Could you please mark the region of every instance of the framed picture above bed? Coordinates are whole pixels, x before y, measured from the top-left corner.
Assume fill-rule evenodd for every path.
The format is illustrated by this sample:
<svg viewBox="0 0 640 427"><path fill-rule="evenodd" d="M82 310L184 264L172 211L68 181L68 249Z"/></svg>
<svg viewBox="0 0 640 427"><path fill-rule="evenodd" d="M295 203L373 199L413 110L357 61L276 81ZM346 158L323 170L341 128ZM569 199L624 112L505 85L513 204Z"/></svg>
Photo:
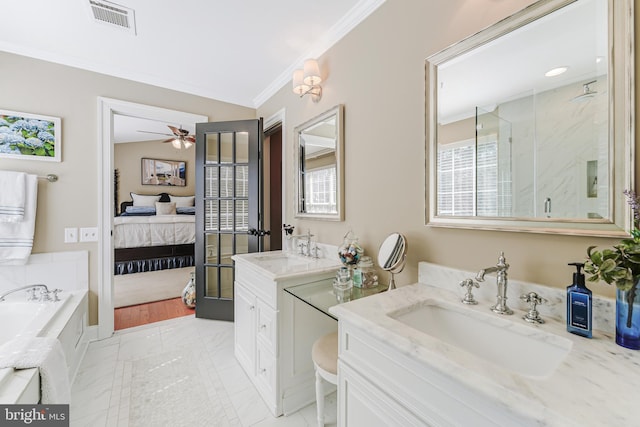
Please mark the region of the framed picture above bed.
<svg viewBox="0 0 640 427"><path fill-rule="evenodd" d="M186 186L186 161L180 161L166 160L158 159L142 158L142 165L141 169L142 173L142 185L173 186Z"/></svg>

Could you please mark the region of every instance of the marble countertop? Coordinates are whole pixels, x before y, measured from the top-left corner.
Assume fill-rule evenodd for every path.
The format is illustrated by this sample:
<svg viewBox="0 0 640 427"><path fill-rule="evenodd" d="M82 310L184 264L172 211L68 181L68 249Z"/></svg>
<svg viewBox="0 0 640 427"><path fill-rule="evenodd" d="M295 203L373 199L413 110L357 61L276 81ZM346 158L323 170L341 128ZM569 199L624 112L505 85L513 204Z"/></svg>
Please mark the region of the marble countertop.
<svg viewBox="0 0 640 427"><path fill-rule="evenodd" d="M474 307L461 304L457 283L447 284L450 289L419 283L333 307L329 310L341 321L347 321L367 331L375 338L388 344L411 359L436 369L453 380L492 399L506 410L537 421L540 425L557 426L637 426L640 422L640 415L637 411L637 398L640 394L640 352L626 349L615 344L614 336L610 332L594 331L592 340L566 332L564 320L550 317L544 325L532 325L521 319L526 312L513 306L514 316L500 316L489 311L490 304L484 301ZM572 344L569 354L552 373L545 377L532 377L513 372L432 337L385 315L426 300L437 299L450 304L458 304L465 309L488 313L524 326L524 333L539 334L541 330L570 340ZM505 352L509 352L509 342L491 344L503 346Z"/></svg>
<svg viewBox="0 0 640 427"><path fill-rule="evenodd" d="M295 278L311 274L319 274L338 270L341 266L336 254L335 258L323 257L318 258L308 257L283 251L271 251L267 252L259 252L231 256L234 261L248 264L259 270L264 275L272 280L282 280Z"/></svg>

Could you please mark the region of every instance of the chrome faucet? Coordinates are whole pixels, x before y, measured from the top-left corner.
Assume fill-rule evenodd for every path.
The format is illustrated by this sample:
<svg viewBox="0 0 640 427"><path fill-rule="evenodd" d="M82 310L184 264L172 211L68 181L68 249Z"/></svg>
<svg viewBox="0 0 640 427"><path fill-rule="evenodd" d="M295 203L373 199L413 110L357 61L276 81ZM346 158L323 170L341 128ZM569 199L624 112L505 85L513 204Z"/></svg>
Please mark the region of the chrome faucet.
<svg viewBox="0 0 640 427"><path fill-rule="evenodd" d="M28 285L13 289L6 292L0 295L0 301L4 301L4 298L10 294L24 290L28 290L30 294L28 298L29 301L36 300L35 292L37 288L42 288L41 294L44 295L46 294L48 298L49 291L46 285L42 284L36 284L34 285Z"/></svg>
<svg viewBox="0 0 640 427"><path fill-rule="evenodd" d="M310 229L308 229L306 234L302 234L293 236L292 237L298 238L303 237L307 241L299 243L298 244L298 245L300 249L300 254L306 256L312 256L311 242L311 238L315 235L311 234Z"/></svg>
<svg viewBox="0 0 640 427"><path fill-rule="evenodd" d="M497 301L495 305L491 307L492 311L499 314L505 314L510 315L514 313L507 305L507 271L509 267L504 256L504 252L501 252L497 265L480 270L475 277L478 282L484 281L484 274L497 273L497 286L498 290L497 297Z"/></svg>

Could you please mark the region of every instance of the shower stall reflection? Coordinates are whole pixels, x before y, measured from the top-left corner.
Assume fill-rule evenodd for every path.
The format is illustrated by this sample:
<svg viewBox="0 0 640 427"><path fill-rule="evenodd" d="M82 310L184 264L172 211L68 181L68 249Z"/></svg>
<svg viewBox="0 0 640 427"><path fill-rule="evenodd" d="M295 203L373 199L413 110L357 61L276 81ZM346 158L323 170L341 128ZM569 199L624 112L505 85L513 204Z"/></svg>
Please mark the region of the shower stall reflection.
<svg viewBox="0 0 640 427"><path fill-rule="evenodd" d="M439 124L438 130L437 187L438 197L438 215L531 218L599 218L607 216L609 179L605 169L596 166L609 163L607 75L603 75L587 83L577 82L539 93L522 94L500 104L475 108L475 116Z"/></svg>

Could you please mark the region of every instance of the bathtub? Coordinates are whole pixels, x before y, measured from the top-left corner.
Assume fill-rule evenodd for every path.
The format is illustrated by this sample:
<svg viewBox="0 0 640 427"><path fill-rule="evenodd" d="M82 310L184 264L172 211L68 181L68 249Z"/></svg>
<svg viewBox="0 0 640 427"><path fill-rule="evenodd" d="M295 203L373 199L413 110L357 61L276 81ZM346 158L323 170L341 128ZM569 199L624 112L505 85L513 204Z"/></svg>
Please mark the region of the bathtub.
<svg viewBox="0 0 640 427"><path fill-rule="evenodd" d="M21 336L40 336L45 327L54 319L57 313L70 299L71 295L60 294L60 301L54 302L46 302L26 301L21 292L7 296L5 301L0 301L0 325L11 325L11 328L3 327L0 331L0 346L14 338ZM15 295L23 296L19 301L15 301Z"/></svg>
<svg viewBox="0 0 640 427"><path fill-rule="evenodd" d="M56 338L61 342L67 362L68 374L71 383L86 348L87 340L83 339L87 323L88 300L87 291L74 291L59 293L60 301L39 302L35 301L26 301L26 293L17 292L6 297L5 301L0 301L0 345L10 342L13 338L35 336L47 336ZM38 403L40 398L38 369L15 370L11 369L0 369L0 404L10 404L14 403L31 404Z"/></svg>

